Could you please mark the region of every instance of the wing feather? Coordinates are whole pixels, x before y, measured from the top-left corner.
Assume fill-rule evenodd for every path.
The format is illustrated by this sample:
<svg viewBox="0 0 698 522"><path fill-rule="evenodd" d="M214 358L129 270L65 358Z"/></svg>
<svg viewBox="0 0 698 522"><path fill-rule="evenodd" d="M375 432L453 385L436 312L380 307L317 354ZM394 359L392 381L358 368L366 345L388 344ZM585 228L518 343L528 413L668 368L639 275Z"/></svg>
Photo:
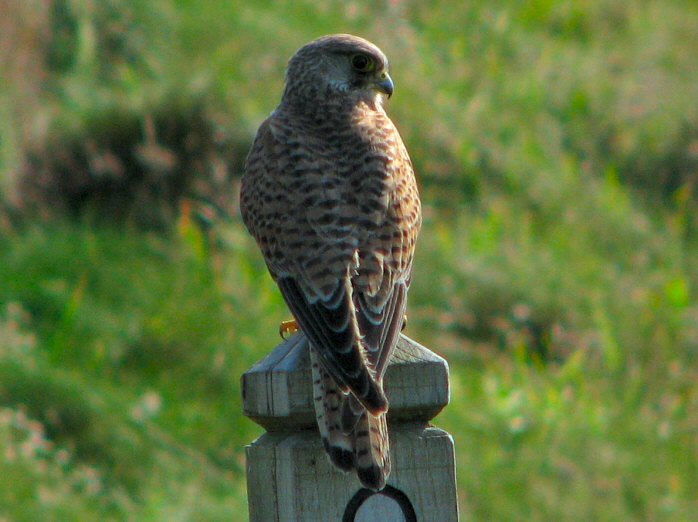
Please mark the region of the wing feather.
<svg viewBox="0 0 698 522"><path fill-rule="evenodd" d="M406 304L407 286L403 280L394 285L393 289L383 307L378 313L369 304L370 297L360 293L356 296L356 307L358 311L358 320L359 328L363 335L363 340L367 350L367 357L374 368L378 379L382 379L388 361L401 330Z"/></svg>
<svg viewBox="0 0 698 522"><path fill-rule="evenodd" d="M338 284L335 293L326 301L321 300L311 303L294 278L285 277L277 279L277 283L288 306L328 371L344 391L351 390L365 407L375 415L387 410L387 400L381 386L374 378L371 366L366 363L363 345L354 319L355 313L348 290L348 280L343 284Z"/></svg>

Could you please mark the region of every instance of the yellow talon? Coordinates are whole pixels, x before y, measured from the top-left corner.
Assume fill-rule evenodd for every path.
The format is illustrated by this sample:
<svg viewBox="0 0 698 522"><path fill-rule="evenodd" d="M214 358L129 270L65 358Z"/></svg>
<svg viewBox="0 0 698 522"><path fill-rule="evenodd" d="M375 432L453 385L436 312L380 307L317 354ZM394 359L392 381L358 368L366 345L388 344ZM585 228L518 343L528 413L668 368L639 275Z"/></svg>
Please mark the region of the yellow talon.
<svg viewBox="0 0 698 522"><path fill-rule="evenodd" d="M281 321L279 328L279 334L284 340L296 333L299 329L298 325L296 321L292 319L293 320L289 320Z"/></svg>
<svg viewBox="0 0 698 522"><path fill-rule="evenodd" d="M297 322L293 319L289 320L281 321L279 328L279 333L282 339L286 340L292 335L298 332L299 328ZM405 314L403 318L403 322L401 327L401 331L405 329L407 325L407 315Z"/></svg>

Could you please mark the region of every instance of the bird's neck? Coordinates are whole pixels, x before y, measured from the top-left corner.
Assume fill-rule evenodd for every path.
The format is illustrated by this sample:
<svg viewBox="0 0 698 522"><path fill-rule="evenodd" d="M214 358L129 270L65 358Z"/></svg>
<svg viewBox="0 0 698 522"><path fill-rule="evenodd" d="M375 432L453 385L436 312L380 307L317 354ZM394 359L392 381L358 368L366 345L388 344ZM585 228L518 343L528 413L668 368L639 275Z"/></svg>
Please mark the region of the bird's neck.
<svg viewBox="0 0 698 522"><path fill-rule="evenodd" d="M279 109L291 112L294 116L308 123L312 123L321 126L328 123L335 124L349 123L355 119L358 114L366 114L372 112L383 112L382 99L377 93L355 94L349 94L345 96L337 96L337 92L325 92L315 89L311 92L297 92L287 88L282 99Z"/></svg>

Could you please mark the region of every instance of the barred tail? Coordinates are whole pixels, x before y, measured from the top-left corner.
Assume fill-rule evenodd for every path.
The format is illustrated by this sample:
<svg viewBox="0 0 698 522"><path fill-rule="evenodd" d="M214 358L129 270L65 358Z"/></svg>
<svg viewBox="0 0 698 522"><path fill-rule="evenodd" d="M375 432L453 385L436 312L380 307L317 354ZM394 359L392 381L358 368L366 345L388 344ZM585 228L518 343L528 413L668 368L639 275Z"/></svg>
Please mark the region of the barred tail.
<svg viewBox="0 0 698 522"><path fill-rule="evenodd" d="M364 412L356 425L354 436L354 443L355 465L359 479L365 487L377 491L384 488L391 469L388 432L385 413L375 417L368 412Z"/></svg>
<svg viewBox="0 0 698 522"><path fill-rule="evenodd" d="M332 463L341 470L346 472L356 469L357 475L363 486L373 490L381 490L385 485L391 468L388 432L385 413L375 416L366 410L352 394L346 394L341 391L324 367L312 348L310 349L312 370L314 402L319 431L326 451Z"/></svg>
<svg viewBox="0 0 698 522"><path fill-rule="evenodd" d="M313 384L313 396L318 426L324 447L334 465L345 472L354 469L354 456L352 439L341 430L341 413L344 394L338 387L335 382L323 366L312 346L310 350Z"/></svg>

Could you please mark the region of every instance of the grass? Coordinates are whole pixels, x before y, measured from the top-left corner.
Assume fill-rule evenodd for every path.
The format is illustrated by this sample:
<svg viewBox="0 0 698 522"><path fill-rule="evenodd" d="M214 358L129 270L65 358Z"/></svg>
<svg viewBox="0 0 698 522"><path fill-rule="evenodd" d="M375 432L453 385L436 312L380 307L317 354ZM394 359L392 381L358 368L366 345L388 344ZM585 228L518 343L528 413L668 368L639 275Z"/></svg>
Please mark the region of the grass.
<svg viewBox="0 0 698 522"><path fill-rule="evenodd" d="M698 9L691 1L498 2L325 2L208 2L205 7L181 0L37 1L15 6L0 34L0 208L0 520L246 520L243 447L261 432L241 415L239 375L277 343L276 326L288 314L235 210L236 170L257 126L279 99L284 61L305 41L328 32L353 32L377 41L390 57L397 90L388 107L407 143L419 175L426 216L410 298L410 335L448 358L452 371L453 402L435 421L456 436L460 509L464 520L692 520L698 510L698 250L696 208L698 160L698 70L696 66ZM31 213L21 203L42 176L68 175L112 154L127 164L152 142L163 158L170 152L203 182L225 163L231 172L211 190L231 216L197 227L199 206L181 198L166 202L178 217L167 227L144 228L135 212L112 212L105 191L68 215L39 193ZM135 201L149 212L163 201L153 198ZM27 169L23 159L38 150L37 168Z"/></svg>
<svg viewBox="0 0 698 522"><path fill-rule="evenodd" d="M216 290L218 276L185 245L169 246L161 239L133 232L63 226L22 233L22 246L3 259L3 302L8 302L3 325L11 334L0 365L0 397L3 403L40 423L52 447L67 451L76 462L93 468L100 482L94 501L117 519L125 516L168 518L167 512L227 512L244 508L244 483L232 488L232 477L244 471L242 446L259 432L242 418L237 378L255 359L251 338L258 329L253 316L239 319L234 311L240 304ZM15 445L33 445L34 438L18 433ZM238 297L242 299L247 278L237 273ZM21 498L8 506L9 514L28 500ZM268 314L262 301L256 314ZM195 493L201 486L210 490L208 494ZM222 430L209 429L212 424L227 426ZM27 332L26 322L31 322L32 333ZM45 513L53 514L50 503ZM145 501L146 507L133 507ZM236 346L234 354L226 348ZM220 497L211 499L214 490Z"/></svg>

